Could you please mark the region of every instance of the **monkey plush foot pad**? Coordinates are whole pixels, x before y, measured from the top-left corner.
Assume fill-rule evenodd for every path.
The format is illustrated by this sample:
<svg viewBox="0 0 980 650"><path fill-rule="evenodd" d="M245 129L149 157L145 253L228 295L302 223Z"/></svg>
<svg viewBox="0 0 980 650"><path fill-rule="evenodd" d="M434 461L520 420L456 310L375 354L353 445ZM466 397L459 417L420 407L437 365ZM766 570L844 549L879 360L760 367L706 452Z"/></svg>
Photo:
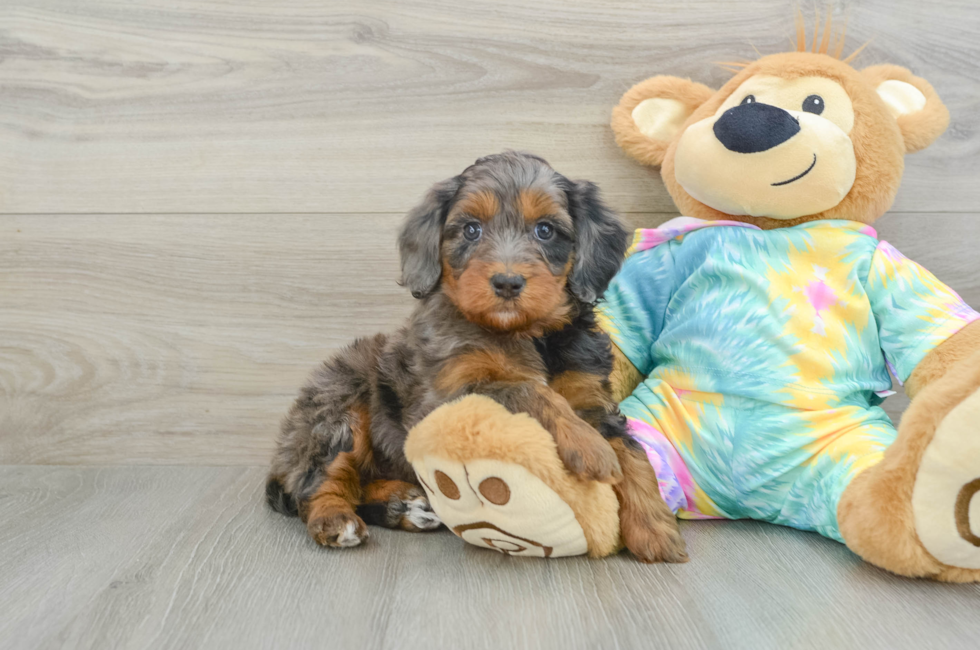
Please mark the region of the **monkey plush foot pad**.
<svg viewBox="0 0 980 650"><path fill-rule="evenodd" d="M469 396L435 410L411 431L404 449L426 491L433 508L443 522L466 542L510 555L544 557L556 557L587 554L597 558L620 550L618 502L610 485L579 480L564 470L551 435L526 414L512 414L488 397Z"/></svg>
<svg viewBox="0 0 980 650"><path fill-rule="evenodd" d="M415 469L427 492L432 506L447 527L470 544L496 550L509 555L552 557L585 554L588 549L585 535L572 510L555 491L521 466L489 459L477 459L465 464L438 457L428 456L415 462Z"/></svg>
<svg viewBox="0 0 980 650"><path fill-rule="evenodd" d="M965 569L980 569L980 423L980 391L977 391L953 409L941 422L923 455L916 478L912 498L917 535L927 551L944 564Z"/></svg>

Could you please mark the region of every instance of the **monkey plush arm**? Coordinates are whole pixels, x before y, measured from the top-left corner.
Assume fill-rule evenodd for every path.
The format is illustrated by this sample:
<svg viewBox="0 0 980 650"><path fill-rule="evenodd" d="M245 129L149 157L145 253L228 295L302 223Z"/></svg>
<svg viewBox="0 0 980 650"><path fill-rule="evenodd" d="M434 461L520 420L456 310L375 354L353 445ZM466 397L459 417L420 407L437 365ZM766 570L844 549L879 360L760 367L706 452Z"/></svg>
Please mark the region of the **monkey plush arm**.
<svg viewBox="0 0 980 650"><path fill-rule="evenodd" d="M875 250L865 288L877 323L879 342L892 370L900 381L907 382L907 393L913 398L927 385L942 377L980 349L980 315L930 272L906 257L883 240Z"/></svg>
<svg viewBox="0 0 980 650"><path fill-rule="evenodd" d="M903 379L912 404L903 413L895 441L886 448L882 461L857 474L842 495L837 509L840 533L849 547L868 561L904 576L930 576L943 581L980 582L980 540L974 496L980 488L980 428L980 315L932 275L882 242L873 262L867 286L882 349L898 379Z"/></svg>
<svg viewBox="0 0 980 650"><path fill-rule="evenodd" d="M967 359L980 353L980 319L967 325L961 330L928 353L919 363L908 379L905 386L907 394L913 399L927 385L949 373L956 373L959 369L966 370Z"/></svg>

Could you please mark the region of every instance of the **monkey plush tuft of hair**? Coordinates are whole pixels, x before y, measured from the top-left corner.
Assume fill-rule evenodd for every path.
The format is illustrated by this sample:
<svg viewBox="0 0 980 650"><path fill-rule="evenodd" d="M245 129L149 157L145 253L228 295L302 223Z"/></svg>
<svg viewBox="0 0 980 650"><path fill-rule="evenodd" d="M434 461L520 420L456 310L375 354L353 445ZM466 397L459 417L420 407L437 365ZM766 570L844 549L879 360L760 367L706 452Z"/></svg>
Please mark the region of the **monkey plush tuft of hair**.
<svg viewBox="0 0 980 650"><path fill-rule="evenodd" d="M687 558L675 517L657 489L657 477L642 447L630 435L610 391L613 356L610 338L597 327L593 305L622 264L629 237L616 215L601 202L594 184L567 180L536 155L509 152L480 159L457 176L436 184L407 218L399 238L403 283L419 302L407 324L395 333L358 340L317 369L284 419L267 486L267 500L277 511L302 518L316 543L337 548L359 546L368 535L367 523L415 532L437 528L441 521L466 540L510 554L554 556L577 554L608 555L624 546L643 562L684 562ZM406 437L413 428L413 447L419 457L406 457Z"/></svg>
<svg viewBox="0 0 980 650"><path fill-rule="evenodd" d="M680 77L654 76L629 89L613 112L612 125L619 146L639 163L659 167L665 185L683 215L657 229L637 231L627 259L600 306L600 323L613 339L617 358L614 386L631 431L655 460L667 502L680 517L752 518L816 532L842 542L867 561L899 575L960 582L980 582L980 317L939 279L879 238L871 225L888 210L900 185L904 155L931 145L946 129L950 116L930 83L901 67L882 64L859 70L829 52L829 24L819 45L808 49L802 35L799 49L736 65L734 77L718 91ZM896 430L879 404L890 391L889 366L913 399Z"/></svg>

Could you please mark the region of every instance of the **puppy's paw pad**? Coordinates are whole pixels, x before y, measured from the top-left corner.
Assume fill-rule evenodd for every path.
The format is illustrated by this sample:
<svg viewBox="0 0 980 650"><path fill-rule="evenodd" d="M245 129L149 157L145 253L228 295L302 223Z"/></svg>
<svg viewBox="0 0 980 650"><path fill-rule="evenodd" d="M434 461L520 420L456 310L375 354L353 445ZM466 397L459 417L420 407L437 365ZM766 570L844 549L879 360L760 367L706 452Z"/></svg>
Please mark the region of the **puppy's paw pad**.
<svg viewBox="0 0 980 650"><path fill-rule="evenodd" d="M319 545L334 548L348 548L360 545L369 537L366 525L358 516L352 513L338 513L309 520L308 529L311 536Z"/></svg>

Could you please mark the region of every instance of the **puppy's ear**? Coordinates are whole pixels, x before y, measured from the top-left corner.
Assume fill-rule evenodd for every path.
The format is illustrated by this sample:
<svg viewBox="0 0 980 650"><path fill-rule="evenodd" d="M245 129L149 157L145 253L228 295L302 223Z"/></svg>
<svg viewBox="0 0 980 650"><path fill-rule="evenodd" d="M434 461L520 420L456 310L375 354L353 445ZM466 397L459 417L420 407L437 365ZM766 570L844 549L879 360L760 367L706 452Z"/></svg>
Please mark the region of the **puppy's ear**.
<svg viewBox="0 0 980 650"><path fill-rule="evenodd" d="M415 298L422 298L432 293L438 284L442 272L440 254L441 234L449 208L462 183L462 178L458 176L435 184L427 193L422 203L410 211L402 228L398 240L401 262L401 284L408 287Z"/></svg>
<svg viewBox="0 0 980 650"><path fill-rule="evenodd" d="M862 74L867 77L897 122L903 137L907 153L918 151L928 146L946 130L949 122L949 112L933 88L925 79L915 76L908 69L894 65L877 65L862 69Z"/></svg>
<svg viewBox="0 0 980 650"><path fill-rule="evenodd" d="M613 110L611 124L617 144L631 157L645 165L654 166L661 165L668 147L680 134L682 126L695 110L715 93L708 87L690 80L669 76L656 76L637 84L624 94L619 103Z"/></svg>
<svg viewBox="0 0 980 650"><path fill-rule="evenodd" d="M601 201L598 194L598 189L593 183L586 181L570 182L567 191L569 213L573 220L576 236L576 244L574 264L569 279L569 285L574 295L583 302L594 303L602 294L622 264L629 241L629 234L622 224L618 216Z"/></svg>

